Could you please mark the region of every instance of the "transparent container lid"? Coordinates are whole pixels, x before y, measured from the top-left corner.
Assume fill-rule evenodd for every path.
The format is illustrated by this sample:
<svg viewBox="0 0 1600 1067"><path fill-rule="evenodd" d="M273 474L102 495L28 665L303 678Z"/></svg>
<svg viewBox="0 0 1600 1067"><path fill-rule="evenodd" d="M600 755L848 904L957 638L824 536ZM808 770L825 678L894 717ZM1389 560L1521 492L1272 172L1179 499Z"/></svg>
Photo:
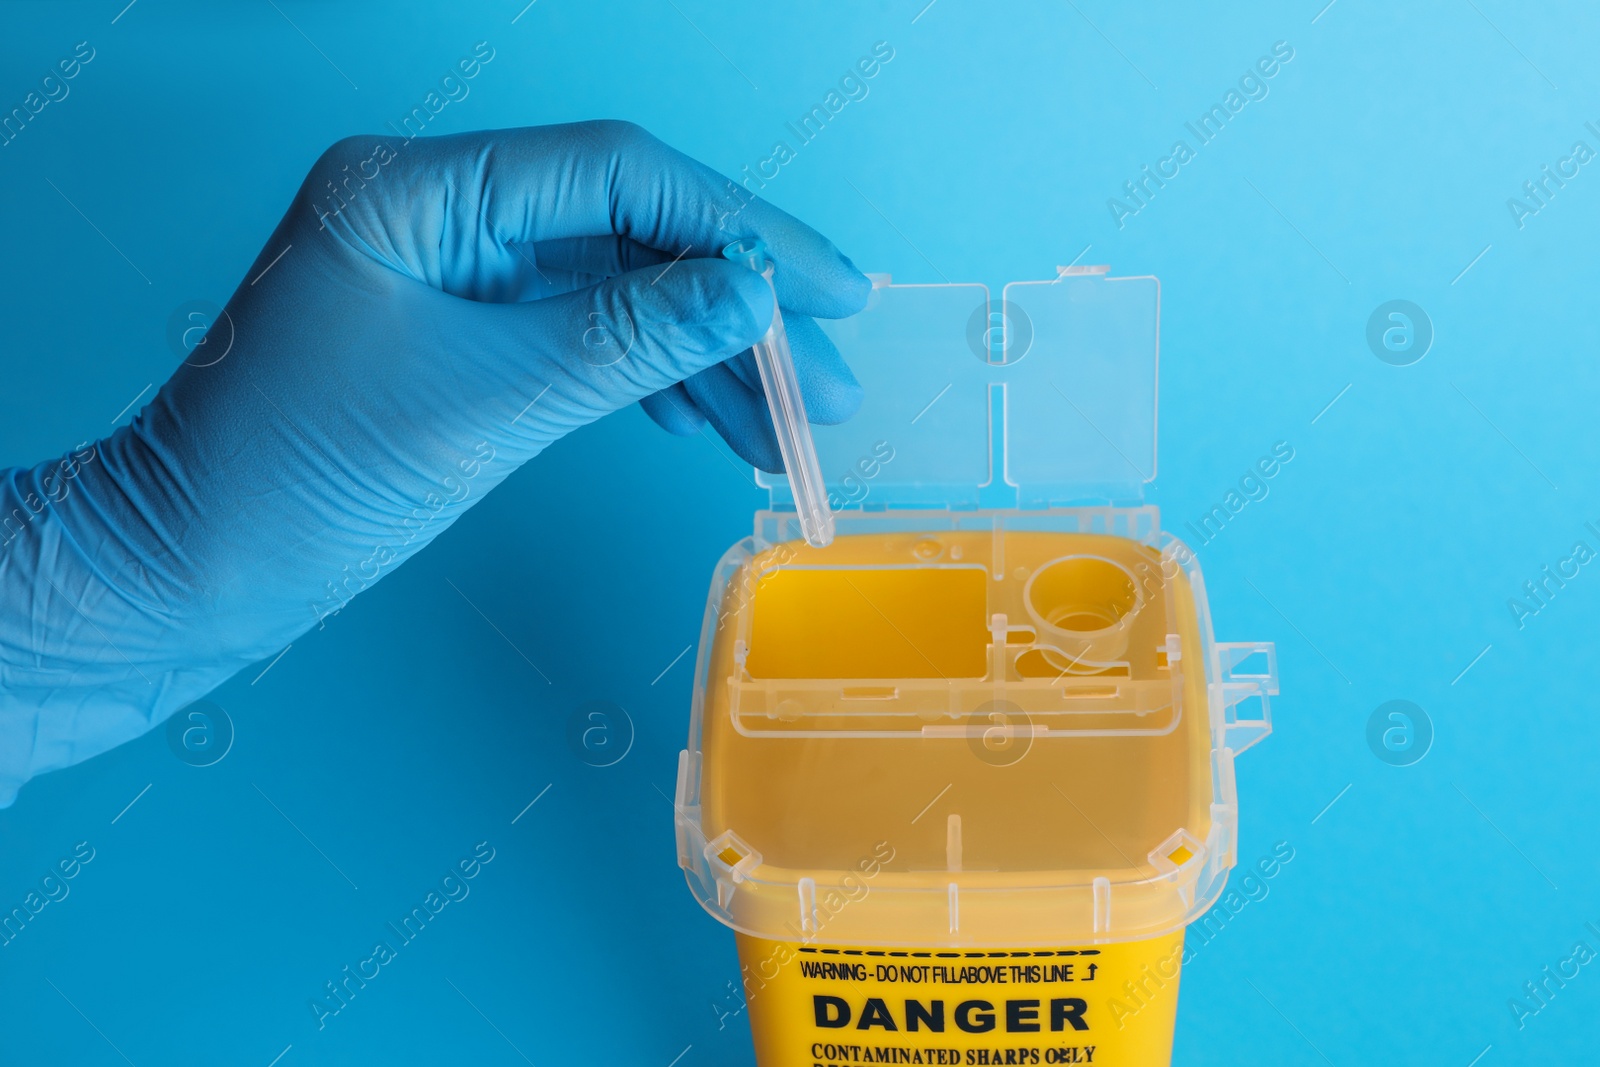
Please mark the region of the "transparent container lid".
<svg viewBox="0 0 1600 1067"><path fill-rule="evenodd" d="M1110 278L1102 268L1084 268L1051 281L1008 283L999 302L984 285L876 285L864 311L848 319L820 322L861 382L866 396L860 413L843 425L813 429L826 484L838 506L941 507L1004 506L1029 508L1090 502L1137 503L1155 474L1159 283L1155 277ZM762 472L757 479L771 491L775 509L792 505L785 478ZM893 461L873 463L887 445Z"/></svg>

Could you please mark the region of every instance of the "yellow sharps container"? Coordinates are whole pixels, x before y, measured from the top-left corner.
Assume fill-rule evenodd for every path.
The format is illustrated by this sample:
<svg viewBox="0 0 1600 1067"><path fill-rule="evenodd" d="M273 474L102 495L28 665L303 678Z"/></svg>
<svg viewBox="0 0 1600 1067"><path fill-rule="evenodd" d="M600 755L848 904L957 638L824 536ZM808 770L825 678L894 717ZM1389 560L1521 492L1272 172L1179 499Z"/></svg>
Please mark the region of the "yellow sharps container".
<svg viewBox="0 0 1600 1067"><path fill-rule="evenodd" d="M815 430L839 534L825 549L804 543L783 478L766 479L774 504L716 568L701 636L689 746L680 759L676 801L678 858L696 898L737 936L746 999L760 1067L878 1064L1089 1064L1140 1067L1170 1063L1185 927L1218 900L1236 856L1235 755L1270 733L1268 698L1278 691L1273 646L1214 642L1203 580L1191 550L1161 529L1157 509L1141 502L1154 473L1159 285L1153 277L1109 278L1104 268L1074 268L1050 282L1009 284L996 304L982 285L897 285L878 277L866 311L825 327L865 386L865 407L849 424Z"/></svg>

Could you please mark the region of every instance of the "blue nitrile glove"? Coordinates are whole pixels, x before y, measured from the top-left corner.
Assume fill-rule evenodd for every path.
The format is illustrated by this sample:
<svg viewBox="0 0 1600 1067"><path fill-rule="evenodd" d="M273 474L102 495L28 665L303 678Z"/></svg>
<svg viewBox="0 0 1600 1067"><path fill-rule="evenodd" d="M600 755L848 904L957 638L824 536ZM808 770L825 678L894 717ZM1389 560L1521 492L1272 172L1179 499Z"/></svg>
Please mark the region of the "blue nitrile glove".
<svg viewBox="0 0 1600 1067"><path fill-rule="evenodd" d="M0 807L33 775L75 763L138 736L247 665L272 655L424 546L495 485L557 438L637 400L667 430L692 434L708 421L747 461L782 470L749 348L773 318L772 291L759 275L718 258L722 246L742 236L764 239L777 265L775 281L811 418L842 421L859 405L859 385L809 316L843 317L863 307L870 283L823 236L627 123L597 122L426 139L353 137L325 152L211 332L129 427L37 468L0 471Z"/></svg>

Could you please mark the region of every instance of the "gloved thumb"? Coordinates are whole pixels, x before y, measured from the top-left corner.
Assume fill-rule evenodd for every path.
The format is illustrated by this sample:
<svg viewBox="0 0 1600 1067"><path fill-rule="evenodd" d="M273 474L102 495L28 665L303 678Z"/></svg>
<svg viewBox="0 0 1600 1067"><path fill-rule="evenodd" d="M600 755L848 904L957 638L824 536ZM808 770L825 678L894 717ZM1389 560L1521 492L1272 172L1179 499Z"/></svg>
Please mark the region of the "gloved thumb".
<svg viewBox="0 0 1600 1067"><path fill-rule="evenodd" d="M683 258L675 263L626 273L580 291L523 305L538 322L555 390L575 406L574 421L590 421L669 387L750 348L769 328L776 308L771 288L764 278L746 268L719 259Z"/></svg>

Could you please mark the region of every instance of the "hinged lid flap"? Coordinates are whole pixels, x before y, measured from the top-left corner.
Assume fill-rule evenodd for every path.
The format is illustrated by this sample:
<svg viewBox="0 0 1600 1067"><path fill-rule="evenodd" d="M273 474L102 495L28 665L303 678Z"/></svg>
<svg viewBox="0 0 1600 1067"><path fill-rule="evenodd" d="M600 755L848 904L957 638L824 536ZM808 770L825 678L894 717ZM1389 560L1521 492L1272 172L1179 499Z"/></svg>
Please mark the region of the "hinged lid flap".
<svg viewBox="0 0 1600 1067"><path fill-rule="evenodd" d="M862 409L843 426L813 428L832 507L962 507L987 506L1032 508L1073 503L1138 501L1157 471L1155 451L1159 284L1154 277L1108 278L1102 268L1074 268L1051 282L1010 283L995 303L985 285L877 285L864 311L847 319L821 322L866 391ZM758 472L758 483L771 488L774 506L791 502L785 478Z"/></svg>

